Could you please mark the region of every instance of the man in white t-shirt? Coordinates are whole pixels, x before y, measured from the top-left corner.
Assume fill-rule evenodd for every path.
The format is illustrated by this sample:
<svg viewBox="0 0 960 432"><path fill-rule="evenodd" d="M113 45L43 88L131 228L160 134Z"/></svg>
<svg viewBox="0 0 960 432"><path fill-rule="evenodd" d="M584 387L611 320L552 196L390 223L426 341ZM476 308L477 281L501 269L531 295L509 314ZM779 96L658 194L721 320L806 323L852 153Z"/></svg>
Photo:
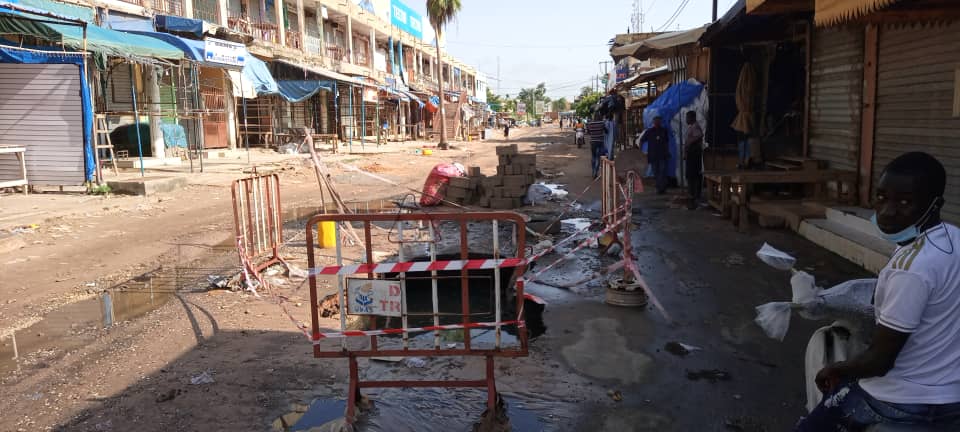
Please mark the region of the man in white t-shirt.
<svg viewBox="0 0 960 432"><path fill-rule="evenodd" d="M874 299L876 324L870 347L863 353L850 360L833 364L820 371L816 378L818 386L825 396L818 406L795 427L798 432L859 431L871 425L892 423L929 426L929 430L960 431L960 251L954 249L960 239L960 229L941 220L946 180L945 168L932 155L912 151L895 159L885 168L877 187L874 222L885 239L899 244L891 259L880 273Z"/></svg>

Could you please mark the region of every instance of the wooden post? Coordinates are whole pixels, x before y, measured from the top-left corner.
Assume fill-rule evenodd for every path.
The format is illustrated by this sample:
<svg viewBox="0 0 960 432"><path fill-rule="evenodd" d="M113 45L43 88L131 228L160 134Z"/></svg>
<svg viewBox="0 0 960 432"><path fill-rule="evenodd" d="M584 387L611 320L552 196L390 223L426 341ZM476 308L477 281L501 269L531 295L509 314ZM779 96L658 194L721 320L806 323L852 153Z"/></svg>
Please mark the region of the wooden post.
<svg viewBox="0 0 960 432"><path fill-rule="evenodd" d="M878 54L879 30L876 24L867 24L865 31L864 58L863 64L864 82L863 106L861 114L861 141L859 170L859 205L869 205L873 174L872 167L874 153L878 66Z"/></svg>
<svg viewBox="0 0 960 432"><path fill-rule="evenodd" d="M810 136L811 94L812 58L813 46L812 39L813 23L809 20L806 25L805 40L806 47L805 64L805 77L804 100L804 114L802 136L802 154L805 158L809 156L809 142Z"/></svg>

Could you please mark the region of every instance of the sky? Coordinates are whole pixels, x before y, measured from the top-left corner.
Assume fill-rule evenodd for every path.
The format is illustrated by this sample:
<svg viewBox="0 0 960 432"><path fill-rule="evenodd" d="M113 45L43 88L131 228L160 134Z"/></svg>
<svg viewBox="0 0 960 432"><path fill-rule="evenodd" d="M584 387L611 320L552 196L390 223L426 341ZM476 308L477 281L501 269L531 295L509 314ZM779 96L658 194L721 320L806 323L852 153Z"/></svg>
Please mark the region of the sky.
<svg viewBox="0 0 960 432"><path fill-rule="evenodd" d="M462 0L462 9L458 18L446 28L446 49L455 57L478 68L487 77L488 87L497 94L515 96L522 87L535 87L538 82L546 82L547 95L553 99L564 97L570 100L579 93L581 87L590 85L591 77L603 73L602 61L611 61L607 41L617 34L626 32L630 24L633 0ZM665 30L675 31L698 27L711 21L712 0L641 0L645 31L662 28L682 4L687 4ZM406 4L423 15L426 23L425 0L403 0ZM737 0L718 0L718 16L722 16ZM496 80L499 57L500 82Z"/></svg>

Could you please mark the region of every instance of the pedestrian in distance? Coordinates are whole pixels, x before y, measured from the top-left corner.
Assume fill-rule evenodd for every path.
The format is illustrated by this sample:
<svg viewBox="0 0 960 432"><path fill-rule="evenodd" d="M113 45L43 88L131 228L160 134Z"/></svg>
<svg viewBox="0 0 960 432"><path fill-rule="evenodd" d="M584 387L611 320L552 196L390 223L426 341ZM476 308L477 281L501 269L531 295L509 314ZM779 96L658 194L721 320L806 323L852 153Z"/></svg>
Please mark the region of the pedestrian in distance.
<svg viewBox="0 0 960 432"><path fill-rule="evenodd" d="M900 155L887 165L879 178L872 222L883 238L897 245L892 257L879 274L873 299L875 317L871 343L865 351L850 358L824 367L816 376L816 385L824 395L822 401L795 426L795 432L863 431L874 425L897 425L895 430L917 429L927 431L960 431L960 314L960 250L960 229L941 220L941 211L945 203L946 172L942 164L931 155L919 151Z"/></svg>
<svg viewBox="0 0 960 432"><path fill-rule="evenodd" d="M661 195L666 193L668 178L668 164L670 159L669 146L669 138L667 130L662 124L662 117L656 116L653 120L653 126L644 131L641 136L641 147L644 142L647 144L647 159L652 168L655 179L657 195Z"/></svg>
<svg viewBox="0 0 960 432"><path fill-rule="evenodd" d="M509 121L506 121L504 124L504 139L508 139L509 138L510 126L511 126Z"/></svg>
<svg viewBox="0 0 960 432"><path fill-rule="evenodd" d="M591 157L592 177L596 179L599 175L600 159L605 153L604 142L604 138L606 130L605 124L598 113L592 121L588 122L586 126L587 133L590 143Z"/></svg>
<svg viewBox="0 0 960 432"><path fill-rule="evenodd" d="M687 126L684 139L685 176L687 180L690 201L688 204L688 209L692 210L696 209L701 199L703 174L702 170L703 138L703 132L697 121L697 115L695 111L687 111L685 119Z"/></svg>

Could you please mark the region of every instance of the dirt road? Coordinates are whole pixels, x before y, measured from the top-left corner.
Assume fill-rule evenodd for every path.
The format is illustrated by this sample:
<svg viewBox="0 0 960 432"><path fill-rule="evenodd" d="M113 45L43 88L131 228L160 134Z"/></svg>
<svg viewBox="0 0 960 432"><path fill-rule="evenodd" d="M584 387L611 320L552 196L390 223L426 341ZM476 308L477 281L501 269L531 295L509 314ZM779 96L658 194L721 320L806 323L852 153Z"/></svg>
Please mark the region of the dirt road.
<svg viewBox="0 0 960 432"><path fill-rule="evenodd" d="M313 360L310 346L275 305L246 294L209 289L205 276L236 269L228 190L224 188L194 188L166 198L141 212L99 212L93 217L63 221L72 229L66 239L43 231L23 255L37 257L10 265L0 281L0 296L17 302L0 306L5 324L39 313L47 307L124 280L163 265L170 289L154 292L152 310L134 320L116 316L114 326L103 329L97 296L87 305L45 313L43 333L65 335L47 344L51 338L18 333L19 340L36 340L39 348L22 350L19 363L1 359L0 430L127 431L208 431L269 430L277 418L308 405L338 407L346 392L346 362ZM819 277L834 282L861 275L855 267L787 232L758 231L743 236L708 211L681 211L666 198L643 194L634 219L639 223L633 239L644 274L675 322L668 323L652 309L619 309L602 303L604 286L596 282L566 290L531 283L527 289L551 302L544 317L548 331L531 343L531 357L497 362L498 387L510 403L515 430L660 431L785 430L803 411L802 351L815 323L796 320L784 342L770 341L752 322L754 305L789 297L788 276L760 265L751 255L765 240L793 253ZM362 430L393 431L466 431L483 409L482 392L471 390L394 390L370 391L377 405ZM551 128L516 129L510 141L539 156L539 168L565 174L559 179L575 196L591 185L587 150L572 146L572 133ZM451 159L492 172L497 139L426 158L403 154L369 157L350 162L418 190L434 162ZM421 364L362 362L367 378L418 376L432 379L478 377L484 364L467 359L433 359ZM301 166L283 173L284 206L289 209L318 206L314 174ZM365 177L336 170L335 175L347 199L369 199L395 195L397 191ZM610 262L591 249L560 264L550 277L560 280ZM292 281L284 288L296 319L309 321L303 281ZM302 246L302 222L288 220L285 228L292 250ZM663 349L671 341L703 348L680 358ZM593 208L599 193L594 184L580 201ZM637 164L638 156L624 153L617 164ZM557 205L537 211L559 211Z"/></svg>

